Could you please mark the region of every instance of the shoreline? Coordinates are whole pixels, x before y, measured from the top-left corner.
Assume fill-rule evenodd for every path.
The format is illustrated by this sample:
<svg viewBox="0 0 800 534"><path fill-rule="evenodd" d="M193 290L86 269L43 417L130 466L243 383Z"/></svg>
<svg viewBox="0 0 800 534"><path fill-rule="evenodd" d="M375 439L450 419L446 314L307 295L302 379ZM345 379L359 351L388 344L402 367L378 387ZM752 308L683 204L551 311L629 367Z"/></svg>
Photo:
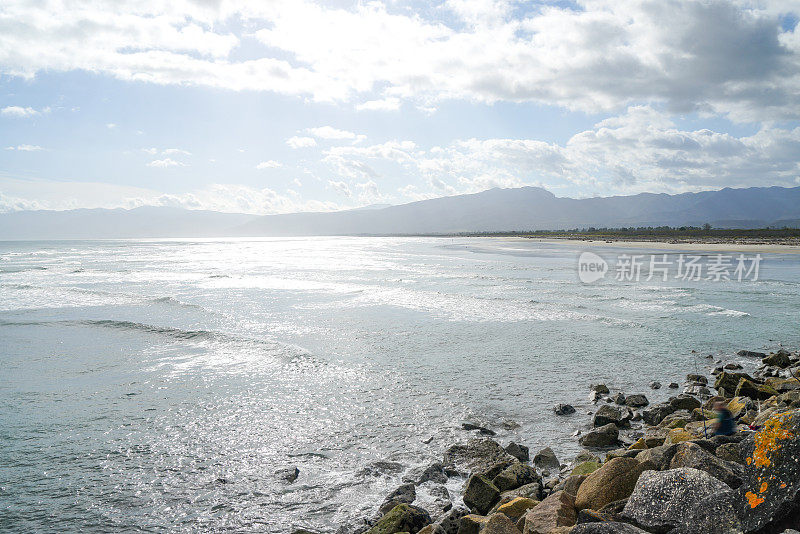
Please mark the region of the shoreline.
<svg viewBox="0 0 800 534"><path fill-rule="evenodd" d="M570 405L554 404L552 417L592 417L575 435L584 451L567 462L560 461L549 446L534 454L525 445L512 442L502 446L492 429L465 422L461 428L473 438L448 447L442 459L403 477L403 484L388 495L375 514L357 526L341 527L338 534L664 534L770 534L789 533L800 524L800 352L780 349L770 354L743 350L736 353L747 365L719 359L707 374L687 373L684 385L653 382L639 389L675 391L666 402L651 404L639 390L631 395L596 383L588 388L593 409L584 415ZM724 404L734 421L732 434L711 436L717 408ZM461 488L450 494L446 486ZM309 534L301 528L294 534Z"/></svg>
<svg viewBox="0 0 800 534"><path fill-rule="evenodd" d="M530 237L520 236L512 238L505 238L514 240L519 239L551 244L564 244L582 247L597 247L610 248L615 247L660 250L675 250L717 252L763 253L788 254L800 254L800 243L796 242L776 241L770 242L762 240L755 242L744 242L740 240L723 240L719 239L707 240L694 239L683 241L676 240L666 241L655 239L581 239L571 236L562 238L556 237Z"/></svg>

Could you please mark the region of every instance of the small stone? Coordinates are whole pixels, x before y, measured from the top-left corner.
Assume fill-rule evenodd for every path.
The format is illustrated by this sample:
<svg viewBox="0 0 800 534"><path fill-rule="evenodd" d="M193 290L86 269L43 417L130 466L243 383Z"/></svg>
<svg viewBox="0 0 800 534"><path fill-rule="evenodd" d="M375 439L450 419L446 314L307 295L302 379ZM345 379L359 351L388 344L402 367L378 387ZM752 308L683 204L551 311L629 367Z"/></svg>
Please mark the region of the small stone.
<svg viewBox="0 0 800 534"><path fill-rule="evenodd" d="M661 383L657 381L654 381L649 384L649 386L650 388L656 390L661 388L662 387Z"/></svg>
<svg viewBox="0 0 800 534"><path fill-rule="evenodd" d="M594 385L589 388L593 391L606 395L610 393L610 391L606 385L604 384L596 384L598 385Z"/></svg>
<svg viewBox="0 0 800 534"><path fill-rule="evenodd" d="M462 430L473 431L475 430L484 435L494 436L496 433L489 429L482 426L471 423L462 423Z"/></svg>
<svg viewBox="0 0 800 534"><path fill-rule="evenodd" d="M679 384L675 382L671 382L668 386L669 389L677 389L680 387Z"/></svg>
<svg viewBox="0 0 800 534"><path fill-rule="evenodd" d="M626 398L625 403L628 406L634 408L640 408L648 405L649 403L645 395L639 394L630 395Z"/></svg>
<svg viewBox="0 0 800 534"><path fill-rule="evenodd" d="M610 423L597 429L595 429L580 437L579 442L582 446L589 447L607 447L615 444L618 440L619 432L615 424Z"/></svg>
<svg viewBox="0 0 800 534"><path fill-rule="evenodd" d="M300 472L297 467L291 467L289 468L281 469L275 473L277 477L287 482L292 483L298 478Z"/></svg>
<svg viewBox="0 0 800 534"><path fill-rule="evenodd" d="M563 404L558 404L554 407L554 411L556 415L567 415L574 414L576 410L572 405L561 403Z"/></svg>

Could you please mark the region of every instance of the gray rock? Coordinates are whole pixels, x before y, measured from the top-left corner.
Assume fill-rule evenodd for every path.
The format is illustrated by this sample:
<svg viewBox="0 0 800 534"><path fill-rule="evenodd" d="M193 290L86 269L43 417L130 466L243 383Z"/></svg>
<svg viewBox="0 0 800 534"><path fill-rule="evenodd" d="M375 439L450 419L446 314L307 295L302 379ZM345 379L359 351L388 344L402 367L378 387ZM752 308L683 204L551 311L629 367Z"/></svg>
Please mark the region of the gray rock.
<svg viewBox="0 0 800 534"><path fill-rule="evenodd" d="M469 479L464 494L463 499L464 503L479 514L484 515L489 511L500 496L500 490L490 481L480 475L472 475Z"/></svg>
<svg viewBox="0 0 800 534"><path fill-rule="evenodd" d="M705 376L697 374L687 374L686 379L687 383L694 384L699 384L706 385L708 384L708 380Z"/></svg>
<svg viewBox="0 0 800 534"><path fill-rule="evenodd" d="M762 358L766 358L767 354L760 352L751 351L747 350L741 350L737 352L737 355L745 357Z"/></svg>
<svg viewBox="0 0 800 534"><path fill-rule="evenodd" d="M602 448L612 446L617 443L619 432L616 425L612 423L610 423L593 430L580 437L579 442L582 446L587 447Z"/></svg>
<svg viewBox="0 0 800 534"><path fill-rule="evenodd" d="M381 534L407 532L414 534L416 533L431 522L430 515L424 509L406 504L400 504L393 508L378 521L366 534Z"/></svg>
<svg viewBox="0 0 800 534"><path fill-rule="evenodd" d="M593 385L590 389L595 392L606 395L610 393L610 391L608 387L604 384L598 384L597 385Z"/></svg>
<svg viewBox="0 0 800 534"><path fill-rule="evenodd" d="M719 458L726 461L739 463L744 465L744 461L740 454L738 443L725 443L718 446L715 451L715 455Z"/></svg>
<svg viewBox="0 0 800 534"><path fill-rule="evenodd" d="M706 386L696 385L691 385L684 388L683 393L685 394L699 396L703 397L707 397L711 396L711 391Z"/></svg>
<svg viewBox="0 0 800 534"><path fill-rule="evenodd" d="M556 415L567 415L574 414L576 410L572 405L563 403L555 406L554 411Z"/></svg>
<svg viewBox="0 0 800 534"><path fill-rule="evenodd" d="M740 464L723 460L709 453L696 443L688 442L683 442L678 444L677 448L670 462L670 469L681 468L692 468L707 472L715 478L722 481L732 488L736 488L741 486L745 474L744 467Z"/></svg>
<svg viewBox="0 0 800 534"><path fill-rule="evenodd" d="M622 392L618 392L610 397L610 400L615 403L620 405L624 405L626 400L625 396Z"/></svg>
<svg viewBox="0 0 800 534"><path fill-rule="evenodd" d="M295 482L299 475L299 469L296 467L291 467L276 471L276 477L287 482L291 483Z"/></svg>
<svg viewBox="0 0 800 534"><path fill-rule="evenodd" d="M630 395L626 398L625 403L628 406L634 408L640 408L649 405L649 402L645 395L641 394L636 394L634 395Z"/></svg>
<svg viewBox="0 0 800 534"><path fill-rule="evenodd" d="M627 421L626 419L627 413L623 413L621 409L617 407L609 405L603 405L595 412L593 419L593 427L601 427L611 423L619 427L623 426Z"/></svg>
<svg viewBox="0 0 800 534"><path fill-rule="evenodd" d="M464 430L471 431L475 430L484 435L493 436L496 434L494 431L482 426L476 424L470 423L462 423L462 429Z"/></svg>
<svg viewBox="0 0 800 534"><path fill-rule="evenodd" d="M657 381L654 381L650 383L649 387L652 389L656 390L661 388L662 387L661 383Z"/></svg>
<svg viewBox="0 0 800 534"><path fill-rule="evenodd" d="M768 356L762 359L762 363L769 366L773 366L781 368L785 368L789 366L791 362L788 351L783 350L779 350L779 351Z"/></svg>
<svg viewBox="0 0 800 534"><path fill-rule="evenodd" d="M678 410L669 404L657 404L641 412L644 422L653 426L659 423L667 416Z"/></svg>
<svg viewBox="0 0 800 534"><path fill-rule="evenodd" d="M728 363L723 366L723 369L728 370L739 370L743 369L743 366L737 363Z"/></svg>
<svg viewBox="0 0 800 534"><path fill-rule="evenodd" d="M633 492L623 510L622 517L631 520L646 530L653 532L664 532L686 522L698 501L716 493L729 489L727 485L703 471L690 468L679 468L666 471L644 471L639 478Z"/></svg>
<svg viewBox="0 0 800 534"><path fill-rule="evenodd" d="M733 490L725 490L703 498L695 504L684 521L674 530L669 534L743 534L743 530L734 504L735 498Z"/></svg>
<svg viewBox="0 0 800 534"><path fill-rule="evenodd" d="M500 471L518 460L506 452L496 441L486 438L475 438L462 445L454 445L445 452L443 464L446 472L450 470L454 472L467 474L474 473L490 473L492 478Z"/></svg>
<svg viewBox="0 0 800 534"><path fill-rule="evenodd" d="M397 488L387 496L379 508L379 513L382 515L386 514L396 506L400 504L412 504L416 498L416 491L414 483L408 483L402 485Z"/></svg>
<svg viewBox="0 0 800 534"><path fill-rule="evenodd" d="M541 500L542 496L542 486L541 482L535 482L524 485L512 490L505 491L501 493L501 499L508 499L509 501L517 497L524 497L536 500Z"/></svg>
<svg viewBox="0 0 800 534"><path fill-rule="evenodd" d="M671 382L668 386L669 389L677 389L680 387L679 384L675 382Z"/></svg>
<svg viewBox="0 0 800 534"><path fill-rule="evenodd" d="M529 447L512 442L505 448L506 452L520 461L525 462L529 460Z"/></svg>
<svg viewBox="0 0 800 534"><path fill-rule="evenodd" d="M444 465L440 462L435 462L424 469L416 481L417 484L421 484L428 481L431 481L443 484L443 483L447 482L448 478L444 471Z"/></svg>
<svg viewBox="0 0 800 534"><path fill-rule="evenodd" d="M519 463L515 463L506 468L495 477L492 482L500 492L511 490L521 486L541 481L534 467L527 464Z"/></svg>
<svg viewBox="0 0 800 534"><path fill-rule="evenodd" d="M647 532L627 523L615 522L593 522L591 523L585 523L576 525L570 532L570 534L648 534Z"/></svg>
<svg viewBox="0 0 800 534"><path fill-rule="evenodd" d="M560 464L553 450L549 446L548 448L543 449L536 454L533 459L533 464L541 470L549 470L554 472L558 472L560 468Z"/></svg>
<svg viewBox="0 0 800 534"><path fill-rule="evenodd" d="M469 510L463 506L457 506L448 511L433 524L433 530L434 534L457 534L459 529L460 523L462 517L469 514Z"/></svg>
<svg viewBox="0 0 800 534"><path fill-rule="evenodd" d="M677 396L672 398L671 398L669 402L671 406L677 410L686 410L691 413L695 408L699 408L702 405L700 401L694 397L688 394L681 394Z"/></svg>

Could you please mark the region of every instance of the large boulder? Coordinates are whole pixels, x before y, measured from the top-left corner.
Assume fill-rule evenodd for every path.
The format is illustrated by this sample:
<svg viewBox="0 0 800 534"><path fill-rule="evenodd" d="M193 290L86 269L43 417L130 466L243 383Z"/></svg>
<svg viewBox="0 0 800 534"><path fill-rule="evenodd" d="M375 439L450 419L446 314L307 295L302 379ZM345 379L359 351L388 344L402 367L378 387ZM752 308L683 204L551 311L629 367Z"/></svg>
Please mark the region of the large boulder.
<svg viewBox="0 0 800 534"><path fill-rule="evenodd" d="M612 446L616 444L619 436L619 432L616 425L614 423L610 423L595 429L587 433L580 437L579 442L584 447L602 448Z"/></svg>
<svg viewBox="0 0 800 534"><path fill-rule="evenodd" d="M447 512L434 523L432 525L432 531L436 534L458 534L462 518L469 514L469 510L463 506L456 506Z"/></svg>
<svg viewBox="0 0 800 534"><path fill-rule="evenodd" d="M541 480L534 467L527 464L520 463L516 463L511 465L498 474L492 481L493 485L501 492L512 490L521 486L540 481Z"/></svg>
<svg viewBox="0 0 800 534"><path fill-rule="evenodd" d="M593 420L593 427L601 427L606 425L612 423L619 427L623 426L629 421L628 414L618 407L606 404L601 406L594 415Z"/></svg>
<svg viewBox="0 0 800 534"><path fill-rule="evenodd" d="M634 394L626 397L625 402L626 405L633 408L640 408L648 405L649 402L645 395L641 394Z"/></svg>
<svg viewBox="0 0 800 534"><path fill-rule="evenodd" d="M621 515L627 520L631 520L646 530L653 532L664 532L685 522L698 501L715 493L729 489L727 485L703 471L690 468L680 468L664 471L646 471L642 473Z"/></svg>
<svg viewBox="0 0 800 534"><path fill-rule="evenodd" d="M481 530L481 534L520 534L519 530L517 529L515 525L509 517L502 513L496 513L490 516Z"/></svg>
<svg viewBox="0 0 800 534"><path fill-rule="evenodd" d="M445 452L443 463L446 471L450 470L464 474L484 474L491 473L491 478L500 471L518 460L505 451L496 441L486 438L476 438L470 440L465 444L454 445Z"/></svg>
<svg viewBox="0 0 800 534"><path fill-rule="evenodd" d="M530 509L538 505L540 501L524 497L516 497L510 501L499 506L496 510L499 513L504 514L515 521L521 517Z"/></svg>
<svg viewBox="0 0 800 534"><path fill-rule="evenodd" d="M784 350L780 350L777 352L773 353L766 357L762 358L762 363L768 366L774 366L782 368L785 368L791 365L790 353Z"/></svg>
<svg viewBox="0 0 800 534"><path fill-rule="evenodd" d="M678 410L668 403L663 403L661 404L655 405L641 412L644 422L653 426L658 424L667 416Z"/></svg>
<svg viewBox="0 0 800 534"><path fill-rule="evenodd" d="M714 388L719 391L724 390L725 395L724 396L729 398L734 396L734 393L741 379L746 378L752 381L753 379L751 376L745 373L736 373L724 371L718 375L715 381Z"/></svg>
<svg viewBox="0 0 800 534"><path fill-rule="evenodd" d="M601 467L602 464L599 462L588 460L579 464L575 466L571 472L571 475L588 475L594 472Z"/></svg>
<svg viewBox="0 0 800 534"><path fill-rule="evenodd" d="M737 507L745 532L752 532L779 521L792 514L800 515L800 409L787 412L783 412L768 419L761 430L752 438L742 442L742 451L747 466L745 482L737 489Z"/></svg>
<svg viewBox="0 0 800 534"><path fill-rule="evenodd" d="M500 496L500 491L493 483L481 475L472 475L469 479L466 486L463 497L464 503L479 514L484 515L489 511Z"/></svg>
<svg viewBox="0 0 800 534"><path fill-rule="evenodd" d="M691 510L675 530L670 531L670 534L743 534L743 530L734 504L735 498L733 490L724 490L701 499L693 505Z"/></svg>
<svg viewBox="0 0 800 534"><path fill-rule="evenodd" d="M737 488L741 485L744 477L744 467L738 463L726 461L711 454L695 443L691 442L683 442L678 445L669 465L671 469L680 468L692 468L707 472L715 478L724 482L732 488Z"/></svg>
<svg viewBox="0 0 800 534"><path fill-rule="evenodd" d="M572 496L563 491L558 491L549 496L535 507L531 509L525 514L523 524L524 522L523 534L548 534L554 529L558 527L567 527L575 525L577 515L574 506L574 500Z"/></svg>
<svg viewBox="0 0 800 534"><path fill-rule="evenodd" d="M383 515L387 513L398 505L401 504L411 504L416 498L416 489L414 483L408 483L400 486L388 495L381 506L379 508L379 513Z"/></svg>
<svg viewBox="0 0 800 534"><path fill-rule="evenodd" d="M672 398L671 398L669 402L671 406L678 410L686 410L691 413L695 408L701 407L702 403L697 399L693 396L688 394L681 394L677 396Z"/></svg>
<svg viewBox="0 0 800 534"><path fill-rule="evenodd" d="M621 457L610 460L597 470L591 473L582 483L578 489L575 504L578 510L589 508L597 510L611 502L626 498L631 494L641 473L646 470L656 468L653 464L647 462L641 463L635 459Z"/></svg>
<svg viewBox="0 0 800 534"><path fill-rule="evenodd" d="M547 470L556 473L560 470L560 464L554 452L550 447L547 447L536 454L533 459L533 464L540 470Z"/></svg>
<svg viewBox="0 0 800 534"><path fill-rule="evenodd" d="M771 387L765 384L760 384L746 378L742 378L738 384L734 394L737 397L748 397L757 400L765 400L773 396L778 395L777 391Z"/></svg>
<svg viewBox="0 0 800 534"><path fill-rule="evenodd" d="M432 522L427 510L407 504L399 504L382 517L372 528L367 531L367 534L393 534L407 532L411 534L415 534L424 527Z"/></svg>
<svg viewBox="0 0 800 534"><path fill-rule="evenodd" d="M514 442L510 442L508 446L504 449L507 453L516 458L521 462L527 462L529 459L529 449L528 447Z"/></svg>
<svg viewBox="0 0 800 534"><path fill-rule="evenodd" d="M647 532L627 523L615 522L592 522L577 525L571 530L570 534L648 534Z"/></svg>
<svg viewBox="0 0 800 534"><path fill-rule="evenodd" d="M737 355L745 357L762 358L766 357L768 355L764 353L746 350L741 350L737 352Z"/></svg>
<svg viewBox="0 0 800 534"><path fill-rule="evenodd" d="M560 403L562 404L558 404L554 407L554 411L556 415L567 415L574 414L576 411L572 405L568 404Z"/></svg>
<svg viewBox="0 0 800 534"><path fill-rule="evenodd" d="M541 482L536 482L524 485L512 490L505 491L501 493L501 502L507 502L517 497L527 497L536 500L540 500L542 496L542 486Z"/></svg>
<svg viewBox="0 0 800 534"><path fill-rule="evenodd" d="M733 418L739 418L750 410L755 409L755 403L750 397L737 397L739 396L731 398L727 405L728 410L731 412Z"/></svg>

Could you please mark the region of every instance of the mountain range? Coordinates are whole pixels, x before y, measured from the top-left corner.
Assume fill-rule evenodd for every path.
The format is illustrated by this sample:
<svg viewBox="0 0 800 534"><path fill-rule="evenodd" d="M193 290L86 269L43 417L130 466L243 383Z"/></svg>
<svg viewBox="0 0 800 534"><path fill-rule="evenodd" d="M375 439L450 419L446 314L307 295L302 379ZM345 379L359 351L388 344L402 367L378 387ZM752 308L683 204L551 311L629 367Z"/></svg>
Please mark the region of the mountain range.
<svg viewBox="0 0 800 534"><path fill-rule="evenodd" d="M399 205L333 212L301 213L260 216L185 209L170 207L141 207L133 209L83 209L63 211L22 211L0 214L0 240L68 239L158 237L223 237L256 236L445 234L451 233L556 230L591 227L698 226L708 223L717 228L754 228L770 226L800 227L800 188L768 187L718 190L673 195L644 193L635 195L577 199L557 197L545 189L534 187L504 189L495 188L478 193L437 198Z"/></svg>

